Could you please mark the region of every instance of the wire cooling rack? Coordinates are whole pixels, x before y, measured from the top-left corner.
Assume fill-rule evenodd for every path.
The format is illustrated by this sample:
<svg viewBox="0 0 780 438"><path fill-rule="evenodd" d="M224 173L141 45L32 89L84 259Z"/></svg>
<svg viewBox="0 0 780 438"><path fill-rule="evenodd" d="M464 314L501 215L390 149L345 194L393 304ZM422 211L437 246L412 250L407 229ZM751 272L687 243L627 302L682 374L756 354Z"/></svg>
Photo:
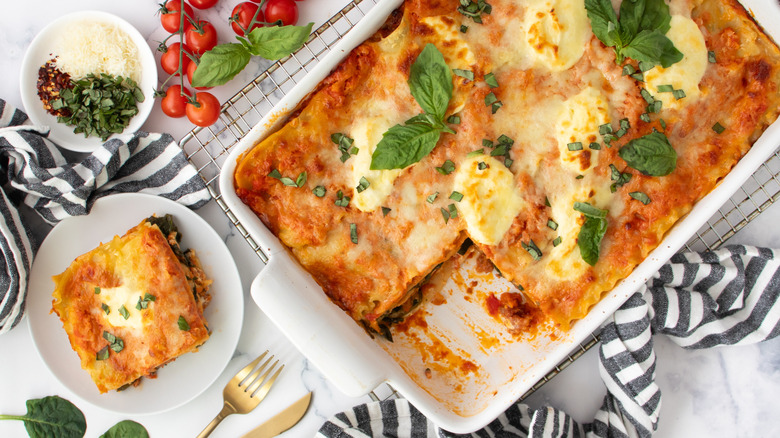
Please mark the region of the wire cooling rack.
<svg viewBox="0 0 780 438"><path fill-rule="evenodd" d="M264 263L268 261L267 257L227 206L220 193L217 180L221 169L232 147L254 126L322 59L343 36L381 0L353 0L314 32L302 49L289 57L272 64L256 78L223 104L220 118L217 123L207 128L196 128L184 136L180 142L189 160L197 169L213 198ZM696 234L685 245L686 250L699 251L716 248L764 211L780 197L780 152L776 151ZM598 333L594 333L528 391L521 399L533 393L580 357L599 342ZM384 385L368 394L374 401L399 396L392 387Z"/></svg>

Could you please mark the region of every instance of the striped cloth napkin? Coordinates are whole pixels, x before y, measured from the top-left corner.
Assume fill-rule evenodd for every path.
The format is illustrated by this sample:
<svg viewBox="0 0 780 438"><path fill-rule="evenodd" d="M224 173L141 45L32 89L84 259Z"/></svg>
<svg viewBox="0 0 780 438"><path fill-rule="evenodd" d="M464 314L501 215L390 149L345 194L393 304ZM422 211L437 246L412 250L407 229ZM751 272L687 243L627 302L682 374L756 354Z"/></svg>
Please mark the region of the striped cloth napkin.
<svg viewBox="0 0 780 438"><path fill-rule="evenodd" d="M551 407L533 408L517 403L482 430L466 435L456 435L437 428L404 399L388 400L355 407L332 417L319 430L317 438L374 437L502 437L562 438L567 437L650 437L658 424L662 395L655 381L655 358L652 335L661 333L684 348L708 348L725 345L744 345L775 338L780 332L780 251L746 246L730 246L716 251L677 254L666 264L608 320L602 328L599 355L601 377L607 388L607 394L592 423L579 424L564 412Z"/></svg>
<svg viewBox="0 0 780 438"><path fill-rule="evenodd" d="M0 334L7 332L21 321L24 311L28 276L34 255L40 243L35 240L32 228L41 221L29 213L31 208L50 226L68 217L87 214L93 202L100 197L120 192L140 192L162 196L194 208L202 206L211 198L203 181L171 135L139 132L110 139L94 152L80 158L78 162L69 162L55 145L47 138L48 128L29 124L27 115L0 99L0 209L2 216L0 223L0 254L3 264L0 274Z"/></svg>

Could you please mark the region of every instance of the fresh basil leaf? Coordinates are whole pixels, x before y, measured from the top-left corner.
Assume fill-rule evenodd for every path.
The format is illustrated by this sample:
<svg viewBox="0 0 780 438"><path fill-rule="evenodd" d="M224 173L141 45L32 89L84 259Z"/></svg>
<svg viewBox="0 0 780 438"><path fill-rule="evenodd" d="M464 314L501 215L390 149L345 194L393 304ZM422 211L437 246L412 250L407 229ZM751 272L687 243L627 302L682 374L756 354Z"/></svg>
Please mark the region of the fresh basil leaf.
<svg viewBox="0 0 780 438"><path fill-rule="evenodd" d="M586 202L575 202L573 205L573 209L581 213L587 217L599 219L604 219L607 217L608 211L599 209L596 207Z"/></svg>
<svg viewBox="0 0 780 438"><path fill-rule="evenodd" d="M657 30L643 30L635 36L627 46L620 50L621 55L640 61L644 61L665 67L666 68L683 59L683 55L666 36Z"/></svg>
<svg viewBox="0 0 780 438"><path fill-rule="evenodd" d="M221 44L216 46L202 55L200 62L192 78L192 85L198 87L211 87L225 84L233 78L246 67L250 60L251 55L247 49L240 44L233 43L231 44Z"/></svg>
<svg viewBox="0 0 780 438"><path fill-rule="evenodd" d="M189 331L190 327L188 323L184 317L180 315L177 321L178 328L182 331Z"/></svg>
<svg viewBox="0 0 780 438"><path fill-rule="evenodd" d="M252 55L259 56L269 60L276 60L281 59L291 54L302 47L311 33L313 22L305 26L277 26L261 27L253 29L247 37L251 44L250 51Z"/></svg>
<svg viewBox="0 0 780 438"><path fill-rule="evenodd" d="M669 174L676 168L677 154L665 135L659 132L653 132L644 136L630 141L619 150L619 155L631 167L647 175L656 176L664 176Z"/></svg>
<svg viewBox="0 0 780 438"><path fill-rule="evenodd" d="M113 426L98 438L149 438L148 431L140 424L131 420L123 420Z"/></svg>
<svg viewBox="0 0 780 438"><path fill-rule="evenodd" d="M403 126L395 125L385 132L373 153L370 169L374 170L383 169L401 169L419 161L430 153L436 145L441 134L440 130L429 126L417 124Z"/></svg>
<svg viewBox="0 0 780 438"><path fill-rule="evenodd" d="M625 0L620 4L619 24L621 36L625 38L624 41L629 41L639 32L645 10L646 0Z"/></svg>
<svg viewBox="0 0 780 438"><path fill-rule="evenodd" d="M669 7L664 0L645 0L644 9L640 25L640 29L654 29L665 35L669 31L671 16L669 11Z"/></svg>
<svg viewBox="0 0 780 438"><path fill-rule="evenodd" d="M614 46L616 42L614 38L610 33L609 23L612 23L614 29L618 22L618 18L610 0L585 0L585 7L591 23L592 30L598 39L608 46Z"/></svg>
<svg viewBox="0 0 780 438"><path fill-rule="evenodd" d="M592 266L594 266L598 260L600 252L600 245L607 229L607 220L603 218L598 218L587 216L578 234L577 242L581 256L585 262Z"/></svg>
<svg viewBox="0 0 780 438"><path fill-rule="evenodd" d="M439 121L435 116L428 113L421 113L411 118L404 122L405 125L418 124L435 128L441 128L445 125Z"/></svg>
<svg viewBox="0 0 780 438"><path fill-rule="evenodd" d="M429 43L424 48L412 65L408 82L411 93L424 112L434 116L439 120L443 119L453 91L452 78L452 73L440 51L434 45Z"/></svg>

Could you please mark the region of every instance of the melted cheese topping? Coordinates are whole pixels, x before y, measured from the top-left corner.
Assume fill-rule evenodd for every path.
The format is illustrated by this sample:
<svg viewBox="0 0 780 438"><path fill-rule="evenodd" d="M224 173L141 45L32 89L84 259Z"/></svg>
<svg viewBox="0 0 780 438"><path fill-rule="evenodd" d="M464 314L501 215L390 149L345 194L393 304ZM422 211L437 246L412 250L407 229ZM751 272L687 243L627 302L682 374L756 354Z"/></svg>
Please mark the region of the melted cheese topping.
<svg viewBox="0 0 780 438"><path fill-rule="evenodd" d="M589 20L582 0L535 0L529 4L525 14L524 26L526 30L526 42L530 48L529 52L536 63L553 71L561 71L569 69L582 57L586 45L591 34Z"/></svg>
<svg viewBox="0 0 780 438"><path fill-rule="evenodd" d="M592 87L587 87L578 94L565 101L558 118L556 126L556 133L562 165L573 173L582 174L589 171L597 164L599 151L590 149L589 143L600 141L599 130L600 125L607 123L608 119L608 103L604 95L598 90ZM581 143L582 150L570 150L568 145L572 143Z"/></svg>
<svg viewBox="0 0 780 438"><path fill-rule="evenodd" d="M473 240L481 244L493 245L499 242L507 232L524 203L520 196L517 192L513 174L497 159L487 156L474 156L463 162L457 171L454 183L454 189L464 195L463 199L457 206L459 213L466 222L468 231Z"/></svg>
<svg viewBox="0 0 780 438"><path fill-rule="evenodd" d="M368 119L364 119L357 121L350 132L354 142L354 146L359 149L359 153L348 161L351 165L351 185L356 188L360 183L361 177L369 181L369 186L361 192L355 190L352 205L362 211L369 212L379 208L391 192L395 181L403 169L377 170L370 170L372 155L384 132L392 126L393 122L386 116L379 116Z"/></svg>
<svg viewBox="0 0 780 438"><path fill-rule="evenodd" d="M673 15L670 24L670 29L666 35L683 55L683 59L667 68L656 66L645 73L645 87L657 99L663 101L663 106L674 108L688 103L697 98L700 94L699 84L708 65L708 50L703 36L697 24L690 18L680 15ZM671 92L658 92L658 87L662 85L670 85L675 89L682 89L687 96L677 101Z"/></svg>
<svg viewBox="0 0 780 438"><path fill-rule="evenodd" d="M100 296L104 304L108 306L109 312L106 316L108 323L115 327L125 327L135 329L141 329L143 324L142 311L136 309L139 297L143 297L146 292L141 290L135 285L127 284L112 288L101 288ZM121 314L120 309L123 305L127 311L129 316L126 320ZM153 305L153 302L148 305Z"/></svg>

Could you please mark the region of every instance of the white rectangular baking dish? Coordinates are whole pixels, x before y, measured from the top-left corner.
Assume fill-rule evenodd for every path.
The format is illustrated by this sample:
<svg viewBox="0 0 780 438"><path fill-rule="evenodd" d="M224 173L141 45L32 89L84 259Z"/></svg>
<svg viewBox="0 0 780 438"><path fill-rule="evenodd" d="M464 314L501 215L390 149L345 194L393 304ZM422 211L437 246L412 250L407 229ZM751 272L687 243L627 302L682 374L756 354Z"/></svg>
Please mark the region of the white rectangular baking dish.
<svg viewBox="0 0 780 438"><path fill-rule="evenodd" d="M386 381L440 427L456 433L471 432L484 426L503 412L592 333L705 223L718 209L775 150L780 142L780 122L775 122L715 190L701 200L685 218L676 224L656 250L567 333L549 327L532 339L514 343L491 318L485 316L478 299L468 299L463 293L463 282L456 279L475 272L474 259L468 259L440 289L435 303L428 299L421 306L428 330L407 330L410 336L396 335L394 343L370 338L364 330L329 300L309 274L304 271L250 209L239 200L233 188L233 175L238 157L284 122L287 114L355 47L375 32L402 0L385 0L372 9L299 84L295 87L232 149L219 177L220 190L227 205L269 258L268 265L258 274L250 289L256 303L290 340L334 385L350 396L364 395ZM780 28L769 24L780 22L780 5L762 0L742 0L744 4L775 41L780 40ZM478 294L504 290L511 287L499 278L481 279ZM450 353L442 357L430 357L431 349ZM477 370L460 367L467 362L474 364Z"/></svg>

